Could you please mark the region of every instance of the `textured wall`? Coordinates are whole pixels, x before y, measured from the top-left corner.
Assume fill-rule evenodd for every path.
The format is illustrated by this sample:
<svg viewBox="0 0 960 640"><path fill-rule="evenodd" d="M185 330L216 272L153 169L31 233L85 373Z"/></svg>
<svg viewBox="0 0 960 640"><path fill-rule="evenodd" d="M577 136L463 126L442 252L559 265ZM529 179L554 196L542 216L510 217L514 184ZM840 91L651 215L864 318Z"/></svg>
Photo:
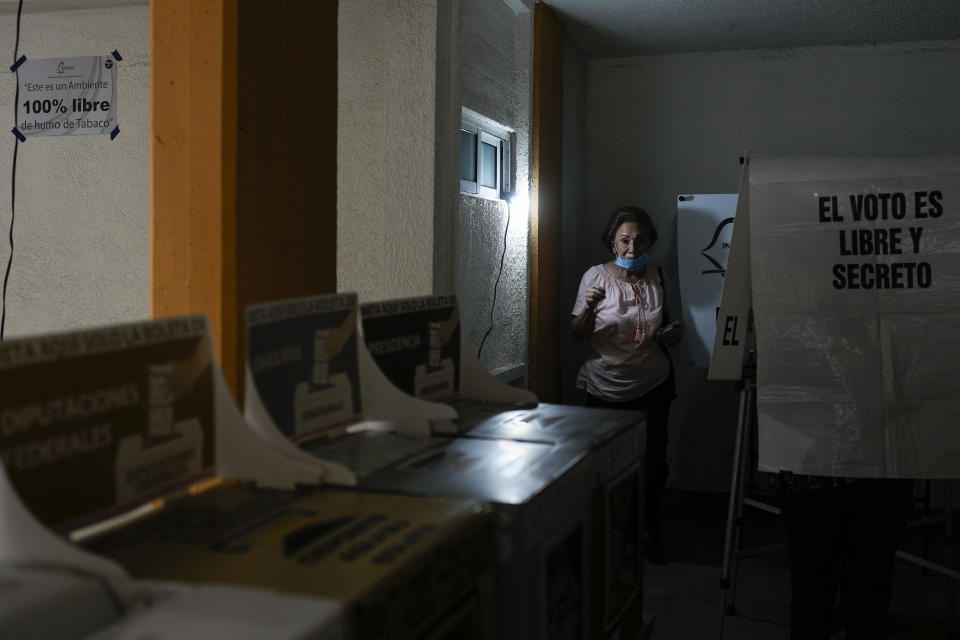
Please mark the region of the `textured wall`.
<svg viewBox="0 0 960 640"><path fill-rule="evenodd" d="M960 73L960 41L876 46L840 47L646 57L593 61L588 66L587 115L587 209L581 214L589 229L596 228L615 206L631 202L649 209L662 239L652 257L676 275L676 194L736 192L740 168L737 159L744 152L801 155L824 154L913 154L955 152L960 146ZM685 350L674 351L678 370L678 396L671 418L671 484L681 488L727 490L736 417L736 395L729 384L705 383L705 369L691 367ZM587 267L607 258L591 233L583 238L577 254L565 266L565 282L573 281ZM680 317L676 295L671 306L675 317Z"/></svg>
<svg viewBox="0 0 960 640"><path fill-rule="evenodd" d="M494 289L502 254L505 260L493 315L493 329L484 345L481 360L490 370L512 363L526 363L527 359L528 217L532 47L532 13L526 5L514 2L514 9L502 2L490 0L463 0L461 42L462 98L464 106L516 132L513 151L516 165L515 183L518 197L510 212L508 229L508 204L460 194L454 225L454 279L464 327L472 344L477 348L491 325L490 315ZM504 255L505 230L507 249Z"/></svg>
<svg viewBox="0 0 960 640"><path fill-rule="evenodd" d="M561 398L564 403L583 404L583 394L575 389L576 374L586 353L585 347L571 339L571 312L582 274L570 265L578 265L578 257L584 245L600 235L594 219L588 213L586 206L586 108L587 60L581 51L565 33L564 44L563 128L561 244L560 304L561 368Z"/></svg>
<svg viewBox="0 0 960 640"><path fill-rule="evenodd" d="M462 88L461 75L461 0L445 0L438 4L437 28L436 75L437 96L436 103L435 145L434 220L434 293L450 294L455 292L455 257L454 226L459 200L459 129L461 118Z"/></svg>
<svg viewBox="0 0 960 640"><path fill-rule="evenodd" d="M361 301L429 294L433 290L434 168L437 8L436 0L340 1L338 23L338 165L337 290L358 292Z"/></svg>
<svg viewBox="0 0 960 640"><path fill-rule="evenodd" d="M113 142L107 135L31 138L18 149L16 185L15 247L7 294L6 336L58 330L142 318L149 316L149 10L145 2L142 6L96 10L23 14L19 51L30 58L105 55L117 48L124 57L118 72L118 120L122 132ZM0 136L0 271L5 270L9 249L11 167L14 137L8 133L9 123ZM5 61L13 58L16 14L0 14L0 44ZM0 82L0 102L5 122L12 122L15 84L14 74L6 73Z"/></svg>

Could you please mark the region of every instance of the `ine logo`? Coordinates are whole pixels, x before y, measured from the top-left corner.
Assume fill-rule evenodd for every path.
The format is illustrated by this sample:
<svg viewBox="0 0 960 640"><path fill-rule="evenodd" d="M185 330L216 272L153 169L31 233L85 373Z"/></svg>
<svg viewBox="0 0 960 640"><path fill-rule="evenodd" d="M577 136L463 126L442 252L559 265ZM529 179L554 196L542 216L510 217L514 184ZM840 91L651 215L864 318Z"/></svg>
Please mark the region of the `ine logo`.
<svg viewBox="0 0 960 640"><path fill-rule="evenodd" d="M714 231L713 236L710 242L700 253L710 264L710 268L705 269L700 273L705 274L720 274L722 278L725 274L725 268L726 258L730 245L730 239L731 231L727 229L728 225L732 225L734 221L734 217L729 217L720 222ZM720 239L722 235L726 239Z"/></svg>

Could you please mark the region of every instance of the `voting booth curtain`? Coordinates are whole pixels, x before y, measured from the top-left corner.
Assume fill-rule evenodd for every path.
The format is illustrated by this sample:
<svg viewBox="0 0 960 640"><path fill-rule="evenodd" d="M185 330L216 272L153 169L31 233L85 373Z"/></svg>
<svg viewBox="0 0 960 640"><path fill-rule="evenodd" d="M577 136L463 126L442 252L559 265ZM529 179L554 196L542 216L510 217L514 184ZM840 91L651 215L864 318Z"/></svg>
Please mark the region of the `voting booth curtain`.
<svg viewBox="0 0 960 640"><path fill-rule="evenodd" d="M749 172L750 271L757 346L757 404L761 469L833 476L943 478L960 476L960 172L960 158L939 156L906 158L808 159L750 158Z"/></svg>

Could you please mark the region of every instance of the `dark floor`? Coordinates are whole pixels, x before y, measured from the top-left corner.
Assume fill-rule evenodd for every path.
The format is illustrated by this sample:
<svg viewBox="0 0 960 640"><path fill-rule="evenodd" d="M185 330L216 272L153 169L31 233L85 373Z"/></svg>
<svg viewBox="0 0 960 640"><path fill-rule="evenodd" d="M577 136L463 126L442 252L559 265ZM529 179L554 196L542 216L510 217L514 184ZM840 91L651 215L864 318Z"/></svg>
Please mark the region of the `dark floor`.
<svg viewBox="0 0 960 640"><path fill-rule="evenodd" d="M738 559L732 591L734 615L721 616L721 574L728 505L727 494L677 491L668 491L664 499L664 528L669 562L665 565L645 564L645 610L654 616L653 640L690 640L719 639L723 625L723 640L787 640L789 636L789 569L785 549ZM891 608L891 640L954 640L958 635L947 635L947 578L900 559L896 563ZM742 547L782 544L784 540L779 516L745 506ZM923 554L925 534L927 538L927 558L939 564L946 564L944 525L936 524L925 527L911 527L907 531L899 549L919 556ZM960 617L959 583L954 582L954 617ZM954 551L954 565L960 552Z"/></svg>

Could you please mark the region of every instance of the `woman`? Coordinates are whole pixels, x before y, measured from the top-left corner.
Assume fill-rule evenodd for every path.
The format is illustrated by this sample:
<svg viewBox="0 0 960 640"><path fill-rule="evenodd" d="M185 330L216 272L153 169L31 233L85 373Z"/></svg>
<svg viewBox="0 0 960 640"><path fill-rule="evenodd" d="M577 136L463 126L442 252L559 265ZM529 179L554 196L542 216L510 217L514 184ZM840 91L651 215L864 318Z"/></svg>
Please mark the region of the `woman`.
<svg viewBox="0 0 960 640"><path fill-rule="evenodd" d="M672 364L663 344L674 346L680 341L679 329L668 327L662 271L650 263L648 253L657 240L657 233L648 213L637 207L620 207L609 219L602 235L602 241L615 257L608 262L592 267L583 275L573 310L572 330L575 341L588 343L588 355L578 374L577 387L586 390L586 406L647 411L647 445L645 544L647 559L655 563L665 563L665 552L661 536L660 503L668 471L666 458L667 428L670 404L675 396Z"/></svg>

